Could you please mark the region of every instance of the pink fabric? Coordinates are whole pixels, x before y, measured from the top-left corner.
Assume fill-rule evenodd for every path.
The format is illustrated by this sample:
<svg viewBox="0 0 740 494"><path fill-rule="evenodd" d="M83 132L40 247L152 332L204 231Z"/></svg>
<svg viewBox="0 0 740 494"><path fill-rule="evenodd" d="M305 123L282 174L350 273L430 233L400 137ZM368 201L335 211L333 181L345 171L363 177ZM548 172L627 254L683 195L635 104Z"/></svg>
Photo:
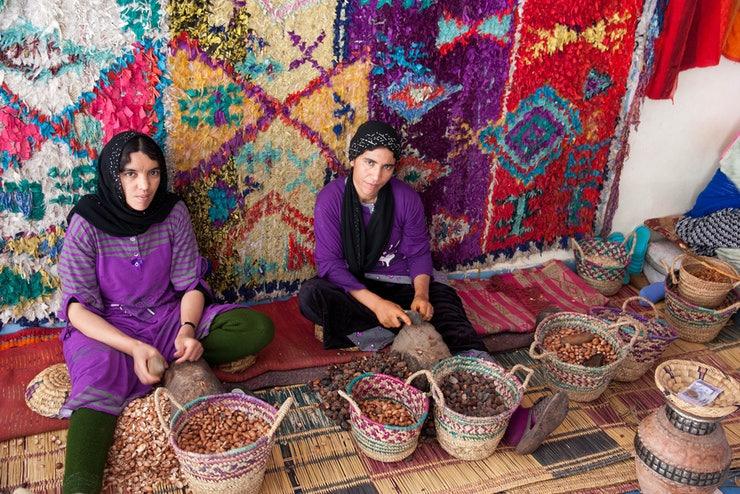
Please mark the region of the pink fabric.
<svg viewBox="0 0 740 494"><path fill-rule="evenodd" d="M478 334L485 335L506 331L515 332L528 332L534 327L535 317L529 310L516 299L505 293L492 290L490 280L470 280L453 283L462 301L469 319Z"/></svg>
<svg viewBox="0 0 740 494"><path fill-rule="evenodd" d="M135 52L133 62L117 71L111 71L107 73L109 84L94 89L95 97L92 102L83 104L81 108L83 112L88 113L99 120L102 124L105 135L102 141L106 142L119 132L129 129L136 130L149 135L155 132L156 114L153 110L158 93L153 89L157 82L157 78L161 73L156 64L156 58L149 50L139 49Z"/></svg>
<svg viewBox="0 0 740 494"><path fill-rule="evenodd" d="M478 333L484 335L502 332L513 332L524 333L534 331L537 314L546 307L554 306L563 310L586 313L590 307L607 305L608 299L588 285L562 262L553 260L541 266L500 275L484 280L464 280L451 282L463 302L469 319Z"/></svg>
<svg viewBox="0 0 740 494"><path fill-rule="evenodd" d="M504 435L500 441L505 445L515 447L519 444L525 432L530 411L530 409L520 406L513 412ZM531 426L533 427L535 423L535 418L533 414Z"/></svg>

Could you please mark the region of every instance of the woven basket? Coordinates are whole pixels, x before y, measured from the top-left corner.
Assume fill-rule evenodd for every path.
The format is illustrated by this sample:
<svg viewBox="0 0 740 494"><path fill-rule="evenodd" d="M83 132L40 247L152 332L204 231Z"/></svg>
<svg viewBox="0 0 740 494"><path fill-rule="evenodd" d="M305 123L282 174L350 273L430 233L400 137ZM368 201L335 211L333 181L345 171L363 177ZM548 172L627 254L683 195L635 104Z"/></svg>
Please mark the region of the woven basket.
<svg viewBox="0 0 740 494"><path fill-rule="evenodd" d="M734 291L730 291L726 296L724 304L718 308L706 308L691 303L680 296L675 282L671 281L676 275L674 271L671 277L667 277L665 283L665 307L666 319L677 331L679 338L692 342L708 342L713 340L725 326L734 313L740 306Z"/></svg>
<svg viewBox="0 0 740 494"><path fill-rule="evenodd" d="M621 309L610 307L595 307L589 310L589 314L611 323L617 322L622 316L629 316L636 320L642 329L632 349L614 375L614 381L629 382L637 380L649 370L660 357L665 350L678 336L676 332L664 319L660 318L653 303L643 297L635 296L625 300ZM653 317L647 317L635 312L627 311L629 303L638 300L649 304L653 311ZM620 327L617 334L623 343L627 344L634 333L636 327L624 325Z"/></svg>
<svg viewBox="0 0 740 494"><path fill-rule="evenodd" d="M244 371L253 365L256 361L256 356L252 355L248 355L240 359L230 362L224 364L218 365L218 369L224 372L231 373L238 373Z"/></svg>
<svg viewBox="0 0 740 494"><path fill-rule="evenodd" d="M155 406L161 424L169 436L169 442L179 460L182 472L188 481L190 489L195 493L228 494L257 494L260 490L267 463L271 455L276 430L292 405L293 399L289 397L278 410L258 398L241 393L230 393L200 397L183 406L175 401L165 388L159 387L155 392ZM214 405L218 405L242 411L250 417L259 418L272 425L269 432L255 442L225 452L208 454L185 451L178 446L179 436L192 415L205 410ZM160 403L161 392L165 394L179 409L172 416L169 427L163 418Z"/></svg>
<svg viewBox="0 0 740 494"><path fill-rule="evenodd" d="M623 316L618 323L610 323L595 317L573 312L560 312L549 316L542 320L537 327L534 340L529 349L529 354L533 359L543 361L542 367L546 380L552 389L565 391L571 401L586 402L597 399L607 387L616 372L628 356L639 335L639 331L634 332L628 344L624 344L618 335L618 329L624 325L635 327L640 325L633 319ZM588 367L561 361L555 353L545 350L543 344L545 338L548 334L562 328L570 328L592 333L604 339L611 347L617 356L614 362L600 367Z"/></svg>
<svg viewBox="0 0 740 494"><path fill-rule="evenodd" d="M732 265L718 259L709 257L688 255L684 254L676 257L673 262L670 271L673 283L678 285L678 293L691 304L707 308L716 308L722 305L730 291L740 284L740 278ZM712 269L727 277L727 282L709 281L695 275L698 268L707 268ZM679 270L679 280L676 279L676 262L682 260Z"/></svg>
<svg viewBox="0 0 740 494"><path fill-rule="evenodd" d="M655 369L655 382L658 388L673 406L687 413L700 418L717 420L729 415L736 411L740 402L740 387L735 379L716 368L706 364L693 361L673 359L663 362ZM677 394L690 386L697 378L723 390L711 404L703 406L691 404L681 399Z"/></svg>
<svg viewBox="0 0 740 494"><path fill-rule="evenodd" d="M71 384L67 367L65 363L59 363L51 366L45 369L33 378L27 386L24 395L27 406L33 411L43 416L53 418L60 418L60 410L68 398L71 388Z"/></svg>
<svg viewBox="0 0 740 494"><path fill-rule="evenodd" d="M453 356L437 362L431 369L430 383L435 404L434 414L437 439L443 449L453 456L463 460L479 460L489 457L495 450L505 431L513 411L519 406L527 386L534 371L522 365L516 365L508 372L501 366L489 361L472 357ZM492 381L495 392L502 397L506 406L506 411L494 416L484 417L468 416L455 411L446 406L444 396L437 383L442 381L449 373L460 371L477 374ZM527 372L523 382L513 374L520 370Z"/></svg>
<svg viewBox="0 0 740 494"><path fill-rule="evenodd" d="M597 237L584 239L579 242L574 238L570 238L574 250L577 274L591 286L604 295L609 296L614 295L622 287L627 267L630 263L637 242L633 240L629 252L626 247L627 242L635 236L635 231L620 243L607 241Z"/></svg>
<svg viewBox="0 0 740 494"><path fill-rule="evenodd" d="M349 402L350 408L350 418L352 434L360 450L368 457L381 462L393 462L401 460L411 455L417 447L421 428L428 415L429 409L429 399L424 393L410 384L416 376L429 371L420 371L408 377L405 382L395 377L378 373L366 373L356 377L346 386L346 393L339 389L338 394ZM410 412L416 422L407 426L395 426L376 422L363 413L356 402L369 399L388 399L401 404Z"/></svg>

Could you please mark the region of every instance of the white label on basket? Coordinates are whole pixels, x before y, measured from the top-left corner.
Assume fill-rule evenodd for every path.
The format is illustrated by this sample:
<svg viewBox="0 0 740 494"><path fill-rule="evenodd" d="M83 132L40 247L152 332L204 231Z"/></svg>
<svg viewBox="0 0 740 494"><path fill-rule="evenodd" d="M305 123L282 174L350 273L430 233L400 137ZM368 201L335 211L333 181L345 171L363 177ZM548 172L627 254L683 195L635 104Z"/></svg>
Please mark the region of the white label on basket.
<svg viewBox="0 0 740 494"><path fill-rule="evenodd" d="M701 379L697 379L687 388L676 395L686 402L694 405L703 406L711 404L723 390L708 383Z"/></svg>

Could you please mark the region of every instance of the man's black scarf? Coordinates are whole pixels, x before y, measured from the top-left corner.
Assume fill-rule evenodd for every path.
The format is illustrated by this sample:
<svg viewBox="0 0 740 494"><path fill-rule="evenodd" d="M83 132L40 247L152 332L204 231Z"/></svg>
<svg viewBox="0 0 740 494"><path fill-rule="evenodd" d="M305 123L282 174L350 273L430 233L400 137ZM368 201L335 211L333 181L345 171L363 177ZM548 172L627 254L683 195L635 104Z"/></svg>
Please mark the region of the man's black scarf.
<svg viewBox="0 0 740 494"><path fill-rule="evenodd" d="M362 279L365 273L371 270L377 263L390 237L393 222L394 210L394 200L390 181L380 189L367 229L363 226L362 205L353 183L352 172L347 179L343 198L341 234L344 256L348 264L349 271L358 279Z"/></svg>

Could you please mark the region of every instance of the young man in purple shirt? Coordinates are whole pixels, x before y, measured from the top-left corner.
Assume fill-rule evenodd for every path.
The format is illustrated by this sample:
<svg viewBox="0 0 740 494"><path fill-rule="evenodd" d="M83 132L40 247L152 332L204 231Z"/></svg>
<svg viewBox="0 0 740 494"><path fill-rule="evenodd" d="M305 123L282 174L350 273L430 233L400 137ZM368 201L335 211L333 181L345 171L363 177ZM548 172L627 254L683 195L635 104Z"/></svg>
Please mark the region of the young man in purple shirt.
<svg viewBox="0 0 740 494"><path fill-rule="evenodd" d="M393 176L401 148L400 137L390 125L376 121L368 121L360 126L350 143L349 158L352 168L349 176L333 180L318 194L314 212L315 254L318 276L302 284L299 294L300 310L306 318L323 327L324 348L342 348L354 345L346 336L380 326L393 330L412 322L403 308L415 310L438 331L452 353L490 359L482 341L467 318L461 301L453 288L432 280L432 263L425 214L420 198L412 188ZM530 408L518 407L511 418L503 441L521 454L532 453L563 420L568 410L567 394L561 392L540 399Z"/></svg>
<svg viewBox="0 0 740 494"><path fill-rule="evenodd" d="M415 310L435 327L453 353L472 351L485 352L485 346L467 318L460 299L452 287L432 280L432 264L429 238L424 210L419 196L411 187L393 176L401 145L397 132L386 123L370 121L361 125L350 143L349 157L352 168L349 176L336 179L327 185L318 195L315 207L314 224L316 242L315 255L318 277L303 283L299 295L300 307L304 316L323 327L325 348L340 348L354 345L346 335L380 326L394 330L412 322L403 309Z"/></svg>

